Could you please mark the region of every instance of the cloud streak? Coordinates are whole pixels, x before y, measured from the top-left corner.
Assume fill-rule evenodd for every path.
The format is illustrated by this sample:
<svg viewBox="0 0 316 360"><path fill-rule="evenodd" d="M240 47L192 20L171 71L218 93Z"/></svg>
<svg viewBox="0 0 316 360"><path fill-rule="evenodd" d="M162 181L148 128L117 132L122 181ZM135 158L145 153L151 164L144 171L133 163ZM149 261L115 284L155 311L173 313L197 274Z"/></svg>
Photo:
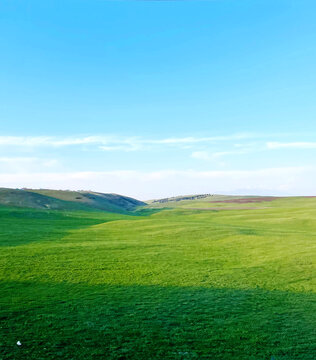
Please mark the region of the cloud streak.
<svg viewBox="0 0 316 360"><path fill-rule="evenodd" d="M158 139L146 139L138 137L118 137L110 135L94 136L70 137L33 136L0 136L0 146L31 147L63 147L68 146L93 145L98 146L100 150L107 151L115 151L119 150L124 151L133 151L140 150L149 146L156 146L160 145L171 146L182 146L194 144L223 142L233 140L239 140L249 138L255 136L250 134L234 134L225 136L203 137L174 137Z"/></svg>
<svg viewBox="0 0 316 360"><path fill-rule="evenodd" d="M208 161L211 161L225 156L234 155L239 155L246 154L250 152L250 150L232 150L234 151L229 151L213 152L211 153L207 151L196 151L191 154L191 158Z"/></svg>
<svg viewBox="0 0 316 360"><path fill-rule="evenodd" d="M278 142L269 142L266 144L268 149L316 149L316 142L290 142L286 143Z"/></svg>
<svg viewBox="0 0 316 360"><path fill-rule="evenodd" d="M9 172L19 173L23 171L28 172L34 171L39 172L39 170L44 172L48 169L54 168L59 165L59 161L55 159L50 159L34 157L0 157L0 167L2 172L11 171Z"/></svg>

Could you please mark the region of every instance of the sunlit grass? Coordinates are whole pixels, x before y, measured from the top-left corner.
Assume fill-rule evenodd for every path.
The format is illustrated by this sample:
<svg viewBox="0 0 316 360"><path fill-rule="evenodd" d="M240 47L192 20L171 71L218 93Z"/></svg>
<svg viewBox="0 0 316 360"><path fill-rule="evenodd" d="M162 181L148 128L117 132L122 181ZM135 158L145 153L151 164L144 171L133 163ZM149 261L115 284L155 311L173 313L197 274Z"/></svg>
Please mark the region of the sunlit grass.
<svg viewBox="0 0 316 360"><path fill-rule="evenodd" d="M144 215L133 216L96 212L64 212L6 209L0 210L1 238L0 268L1 272L1 354L6 359L93 359L272 359L314 359L315 339L315 285L312 278L315 263L316 215L316 199L276 199L265 208L256 210L241 210L209 211L184 209L179 202L177 208ZM15 344L21 340L21 347Z"/></svg>

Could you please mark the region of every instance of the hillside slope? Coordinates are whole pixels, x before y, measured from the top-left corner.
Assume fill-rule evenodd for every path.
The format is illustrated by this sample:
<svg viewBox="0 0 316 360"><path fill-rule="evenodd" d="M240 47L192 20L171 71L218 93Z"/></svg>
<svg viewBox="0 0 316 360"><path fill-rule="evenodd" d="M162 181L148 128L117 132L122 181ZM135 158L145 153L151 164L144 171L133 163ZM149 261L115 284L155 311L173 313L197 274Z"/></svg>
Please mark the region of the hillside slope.
<svg viewBox="0 0 316 360"><path fill-rule="evenodd" d="M32 208L39 209L68 210L89 210L94 209L119 213L133 211L138 206L146 205L146 204L135 199L115 194L107 194L85 191L69 191L59 190L37 189L16 189L0 188L0 205Z"/></svg>

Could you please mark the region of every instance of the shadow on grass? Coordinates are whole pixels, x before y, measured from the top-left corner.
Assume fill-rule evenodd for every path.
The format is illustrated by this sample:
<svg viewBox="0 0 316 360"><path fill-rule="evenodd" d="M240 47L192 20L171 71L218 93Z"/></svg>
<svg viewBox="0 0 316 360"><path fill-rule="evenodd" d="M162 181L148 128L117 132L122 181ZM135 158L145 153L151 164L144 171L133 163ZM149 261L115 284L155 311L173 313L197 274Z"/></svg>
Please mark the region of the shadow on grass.
<svg viewBox="0 0 316 360"><path fill-rule="evenodd" d="M80 229L106 222L118 220L122 218L126 219L127 215L123 215L108 213L76 212L52 211L28 209L23 209L7 208L0 211L0 224L1 228L0 237L0 246L17 246L39 241L52 241L60 239L67 235L72 230Z"/></svg>
<svg viewBox="0 0 316 360"><path fill-rule="evenodd" d="M314 345L313 330L315 326L315 293L298 294L278 291L195 288L191 287L183 288L152 286L88 286L77 284L45 284L9 282L1 284L2 296L0 338L0 359L7 359L133 359L137 360L194 359L233 359L270 360L273 355L276 360L294 359L309 360L314 359ZM16 345L17 341L22 342L21 346Z"/></svg>
<svg viewBox="0 0 316 360"><path fill-rule="evenodd" d="M18 208L0 207L0 224L1 228L0 237L0 246L17 246L39 241L52 241L60 239L67 235L71 230L76 230L103 223L120 220L136 220L140 217L147 217L161 211L160 209L142 209L131 212L125 214L113 213L102 211L87 211L89 212L77 211L45 210Z"/></svg>

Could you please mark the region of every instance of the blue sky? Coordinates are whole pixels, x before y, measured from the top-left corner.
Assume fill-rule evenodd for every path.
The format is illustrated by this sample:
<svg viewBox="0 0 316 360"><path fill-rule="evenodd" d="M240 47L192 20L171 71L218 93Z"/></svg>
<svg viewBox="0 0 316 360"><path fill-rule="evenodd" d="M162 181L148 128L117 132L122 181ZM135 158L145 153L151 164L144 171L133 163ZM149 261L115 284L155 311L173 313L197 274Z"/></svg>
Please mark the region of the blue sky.
<svg viewBox="0 0 316 360"><path fill-rule="evenodd" d="M300 195L316 195L315 173L316 136L316 26L315 19L316 3L312 1L269 0L157 1L31 1L3 0L0 6L0 187L42 187L91 190L122 193L143 199L190 193L207 192Z"/></svg>

